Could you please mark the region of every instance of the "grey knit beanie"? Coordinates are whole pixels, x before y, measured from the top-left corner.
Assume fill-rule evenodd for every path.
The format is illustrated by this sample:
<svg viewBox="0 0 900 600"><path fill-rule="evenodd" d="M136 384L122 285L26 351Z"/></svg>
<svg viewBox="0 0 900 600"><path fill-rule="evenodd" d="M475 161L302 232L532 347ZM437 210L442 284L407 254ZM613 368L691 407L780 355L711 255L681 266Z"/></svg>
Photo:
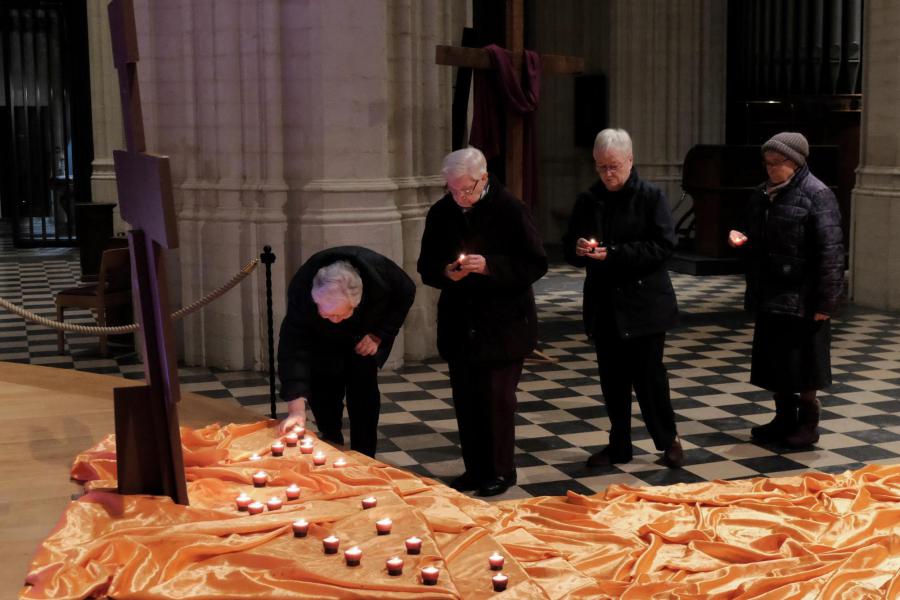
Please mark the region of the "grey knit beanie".
<svg viewBox="0 0 900 600"><path fill-rule="evenodd" d="M761 148L762 152L773 151L779 153L795 163L800 167L806 164L806 161L809 154L809 145L805 136L797 132L782 132L777 134L764 143Z"/></svg>

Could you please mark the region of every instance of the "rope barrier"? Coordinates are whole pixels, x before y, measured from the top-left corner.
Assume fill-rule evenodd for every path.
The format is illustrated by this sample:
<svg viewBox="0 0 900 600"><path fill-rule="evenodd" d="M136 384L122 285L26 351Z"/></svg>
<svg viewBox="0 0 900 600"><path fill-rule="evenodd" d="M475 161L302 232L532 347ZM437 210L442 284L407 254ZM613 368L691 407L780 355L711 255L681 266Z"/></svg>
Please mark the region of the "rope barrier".
<svg viewBox="0 0 900 600"><path fill-rule="evenodd" d="M88 326L57 321L43 317L39 315L0 297L0 306L27 320L50 328L64 331L94 335L119 335L136 331L141 327L136 322L128 325L110 327ZM233 278L218 288L194 302L170 314L173 320L180 319L198 310L224 294L243 280L255 269L259 262L259 258L254 258L247 263Z"/></svg>

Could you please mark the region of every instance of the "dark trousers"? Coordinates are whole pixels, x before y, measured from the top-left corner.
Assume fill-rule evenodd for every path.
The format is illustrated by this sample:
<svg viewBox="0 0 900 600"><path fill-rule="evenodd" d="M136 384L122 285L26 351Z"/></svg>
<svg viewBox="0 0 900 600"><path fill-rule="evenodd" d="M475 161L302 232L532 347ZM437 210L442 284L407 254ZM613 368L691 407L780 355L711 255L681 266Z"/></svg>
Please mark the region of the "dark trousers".
<svg viewBox="0 0 900 600"><path fill-rule="evenodd" d="M351 352L342 357L344 366L337 372L328 372L324 369L313 369L310 385L310 393L309 404L314 416L322 439L339 444L344 444L342 430L345 395L350 426L350 441L352 450L374 457L377 443L377 428L380 412L380 394L377 382L377 365L375 357L363 357Z"/></svg>
<svg viewBox="0 0 900 600"><path fill-rule="evenodd" d="M610 437L610 447L613 452L631 454L631 410L633 389L638 401L643 419L657 449L662 451L669 448L677 436L666 369L662 361L666 333L622 339L615 335L607 335L594 338L601 382L601 389L611 424Z"/></svg>
<svg viewBox="0 0 900 600"><path fill-rule="evenodd" d="M454 404L459 430L461 448L466 471L479 481L487 481L498 476L508 476L514 473L515 424L514 420L517 401L515 392L522 372L523 360L519 359L511 362L495 363L472 363L464 361L449 361L450 377Z"/></svg>

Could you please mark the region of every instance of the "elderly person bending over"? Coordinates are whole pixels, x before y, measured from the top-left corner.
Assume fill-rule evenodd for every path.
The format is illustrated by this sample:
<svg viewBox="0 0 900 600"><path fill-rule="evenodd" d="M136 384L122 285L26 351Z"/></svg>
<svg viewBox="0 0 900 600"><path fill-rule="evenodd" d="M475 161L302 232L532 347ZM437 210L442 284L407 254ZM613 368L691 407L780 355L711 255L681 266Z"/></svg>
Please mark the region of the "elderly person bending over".
<svg viewBox="0 0 900 600"><path fill-rule="evenodd" d="M288 401L289 414L279 429L283 433L296 425L306 425L306 402L310 405L322 439L338 444L344 444L342 429L345 394L350 425L351 449L370 456L375 456L380 404L380 394L377 383L377 369L384 365L415 296L415 285L408 275L388 258L362 247L346 246L324 250L314 255L298 270L289 287L287 314L281 326L278 354L278 368L282 398Z"/></svg>

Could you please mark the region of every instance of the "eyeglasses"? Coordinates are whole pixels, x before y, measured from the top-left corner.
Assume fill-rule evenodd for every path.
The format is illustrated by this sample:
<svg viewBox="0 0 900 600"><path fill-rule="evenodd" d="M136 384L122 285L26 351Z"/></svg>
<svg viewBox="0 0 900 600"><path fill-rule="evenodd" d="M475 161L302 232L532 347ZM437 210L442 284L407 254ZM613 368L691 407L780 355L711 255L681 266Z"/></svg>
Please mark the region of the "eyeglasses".
<svg viewBox="0 0 900 600"><path fill-rule="evenodd" d="M603 165L595 162L595 167L598 173L603 173L614 174L623 169L624 165L621 163L616 163L608 165Z"/></svg>
<svg viewBox="0 0 900 600"><path fill-rule="evenodd" d="M466 196L464 197L472 196L477 188L481 180L476 180L474 184L471 188L467 189L454 189L448 185L444 187L446 191L454 196Z"/></svg>
<svg viewBox="0 0 900 600"><path fill-rule="evenodd" d="M784 158L781 159L773 160L772 161L764 159L762 162L765 167L777 167L788 161L790 159Z"/></svg>

